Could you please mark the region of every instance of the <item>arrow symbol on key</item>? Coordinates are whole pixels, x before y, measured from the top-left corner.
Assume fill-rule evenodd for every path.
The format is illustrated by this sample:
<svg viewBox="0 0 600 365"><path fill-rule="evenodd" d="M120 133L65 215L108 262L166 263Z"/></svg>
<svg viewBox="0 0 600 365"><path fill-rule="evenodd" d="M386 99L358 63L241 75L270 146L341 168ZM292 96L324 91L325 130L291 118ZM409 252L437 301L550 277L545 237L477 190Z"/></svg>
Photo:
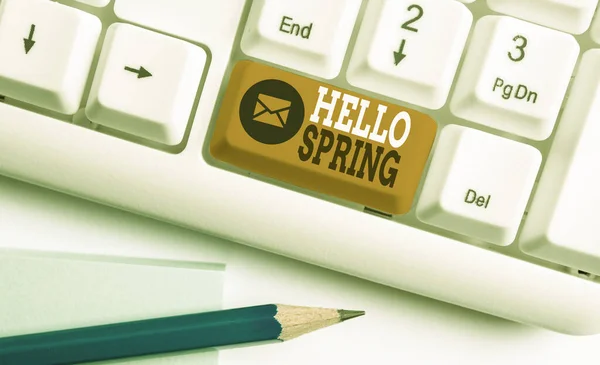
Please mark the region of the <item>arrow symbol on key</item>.
<svg viewBox="0 0 600 365"><path fill-rule="evenodd" d="M143 67L141 67L138 69L136 69L126 66L124 69L127 71L137 74L137 77L138 79L145 78L153 76L150 72Z"/></svg>
<svg viewBox="0 0 600 365"><path fill-rule="evenodd" d="M24 38L24 43L25 53L28 54L35 44L36 43L33 39L33 38L35 31L35 24L32 24L30 28L30 30L28 38Z"/></svg>
<svg viewBox="0 0 600 365"><path fill-rule="evenodd" d="M408 55L404 54L404 49L406 41L406 40L403 39L400 46L398 51L394 51L394 63L396 66Z"/></svg>

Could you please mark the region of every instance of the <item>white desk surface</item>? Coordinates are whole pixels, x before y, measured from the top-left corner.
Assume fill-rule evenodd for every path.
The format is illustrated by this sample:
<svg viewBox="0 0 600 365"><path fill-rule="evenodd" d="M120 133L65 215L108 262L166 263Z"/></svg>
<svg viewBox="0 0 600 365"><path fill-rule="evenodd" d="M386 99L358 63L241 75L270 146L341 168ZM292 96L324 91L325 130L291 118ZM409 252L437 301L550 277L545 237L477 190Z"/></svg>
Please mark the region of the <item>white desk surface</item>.
<svg viewBox="0 0 600 365"><path fill-rule="evenodd" d="M225 307L232 307L270 303L341 307L367 310L366 316L300 338L287 343L222 351L219 358L222 365L235 365L382 364L531 365L598 364L600 356L600 337L571 337L525 326L379 285L211 237L0 177L0 246L153 258L224 262L228 264L224 299Z"/></svg>

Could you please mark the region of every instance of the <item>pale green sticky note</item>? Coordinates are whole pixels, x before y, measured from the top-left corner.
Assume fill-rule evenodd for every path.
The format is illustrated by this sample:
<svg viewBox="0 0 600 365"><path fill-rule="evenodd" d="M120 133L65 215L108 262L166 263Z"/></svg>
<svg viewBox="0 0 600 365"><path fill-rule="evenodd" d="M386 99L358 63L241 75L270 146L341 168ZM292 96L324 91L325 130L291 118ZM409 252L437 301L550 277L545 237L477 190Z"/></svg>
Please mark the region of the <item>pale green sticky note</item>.
<svg viewBox="0 0 600 365"><path fill-rule="evenodd" d="M217 310L221 308L225 265L153 260L110 258L59 254L35 253L0 249L0 337L112 323ZM158 365L214 365L218 363L217 351L207 350L134 359L126 359L107 362L113 364Z"/></svg>

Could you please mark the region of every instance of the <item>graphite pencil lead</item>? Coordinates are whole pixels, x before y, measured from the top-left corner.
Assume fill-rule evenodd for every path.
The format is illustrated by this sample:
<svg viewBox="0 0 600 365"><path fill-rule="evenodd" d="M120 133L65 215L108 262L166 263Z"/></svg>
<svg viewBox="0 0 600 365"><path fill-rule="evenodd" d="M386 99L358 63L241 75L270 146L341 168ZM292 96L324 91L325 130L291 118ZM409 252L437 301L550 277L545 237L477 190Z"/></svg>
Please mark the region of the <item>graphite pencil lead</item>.
<svg viewBox="0 0 600 365"><path fill-rule="evenodd" d="M347 320L365 315L365 311L349 310L338 310L339 315L342 322Z"/></svg>

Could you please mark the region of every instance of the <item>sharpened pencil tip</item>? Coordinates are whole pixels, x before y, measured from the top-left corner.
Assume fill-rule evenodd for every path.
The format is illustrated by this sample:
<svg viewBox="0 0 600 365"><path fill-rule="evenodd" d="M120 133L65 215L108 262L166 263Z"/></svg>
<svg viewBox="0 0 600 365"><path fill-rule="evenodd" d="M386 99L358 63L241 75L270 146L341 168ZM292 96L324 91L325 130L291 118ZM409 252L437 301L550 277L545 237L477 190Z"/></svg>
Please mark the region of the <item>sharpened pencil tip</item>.
<svg viewBox="0 0 600 365"><path fill-rule="evenodd" d="M338 310L339 316L340 314L340 319L342 322L347 320L365 315L365 311L349 310Z"/></svg>

